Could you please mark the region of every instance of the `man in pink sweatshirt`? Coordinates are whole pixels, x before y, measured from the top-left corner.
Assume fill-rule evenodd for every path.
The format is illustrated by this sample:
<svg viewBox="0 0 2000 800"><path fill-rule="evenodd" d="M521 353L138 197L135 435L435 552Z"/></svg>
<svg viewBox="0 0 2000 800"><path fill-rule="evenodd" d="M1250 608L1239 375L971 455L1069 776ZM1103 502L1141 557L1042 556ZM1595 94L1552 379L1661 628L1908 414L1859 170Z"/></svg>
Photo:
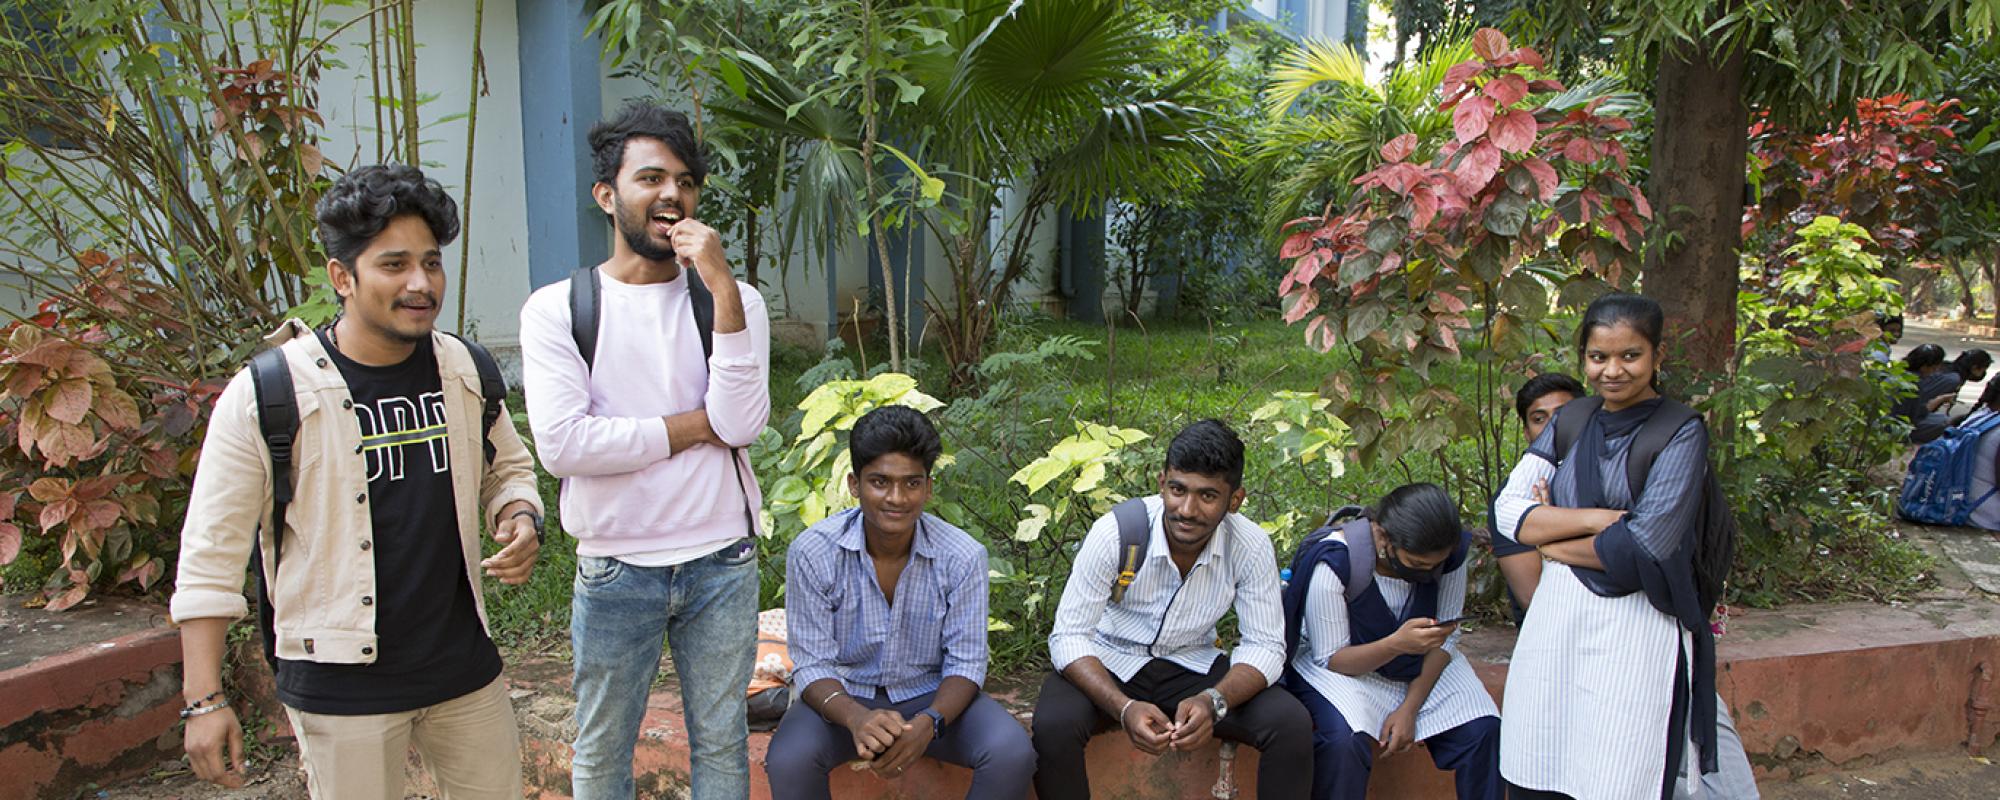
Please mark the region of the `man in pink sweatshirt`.
<svg viewBox="0 0 2000 800"><path fill-rule="evenodd" d="M573 795L580 800L633 798L632 756L665 638L670 641L690 738L693 800L743 800L749 793L745 692L754 661L758 586L756 544L760 491L741 448L754 442L768 419L768 320L764 300L754 287L734 280L719 233L695 217L707 165L684 114L636 102L589 132L596 175L591 195L618 231L610 260L535 292L522 309L520 334L529 420L543 465L562 479L561 526L578 541L571 624L578 727L572 762ZM694 311L705 300L712 305L712 339L705 344ZM593 307L597 321L573 325L573 309ZM577 306L574 291L596 300Z"/></svg>

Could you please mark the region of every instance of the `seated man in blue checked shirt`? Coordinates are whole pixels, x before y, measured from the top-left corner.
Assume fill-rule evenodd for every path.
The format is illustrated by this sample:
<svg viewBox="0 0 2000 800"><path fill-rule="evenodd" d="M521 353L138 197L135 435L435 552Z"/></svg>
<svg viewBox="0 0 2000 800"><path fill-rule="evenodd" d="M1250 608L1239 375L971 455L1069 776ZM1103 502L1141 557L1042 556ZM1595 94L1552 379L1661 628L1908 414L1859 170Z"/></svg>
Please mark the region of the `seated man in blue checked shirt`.
<svg viewBox="0 0 2000 800"><path fill-rule="evenodd" d="M798 535L787 555L786 612L794 685L802 688L770 743L765 766L774 798L829 798L828 771L858 758L884 777L896 778L921 755L974 769L968 798L1017 800L1026 796L1036 757L1023 728L1003 707L980 691L987 664L988 565L984 548L965 532L923 511L932 493L930 470L942 450L937 432L920 412L900 405L871 410L854 424L849 445L854 470L847 480L860 506L831 516Z"/></svg>
<svg viewBox="0 0 2000 800"><path fill-rule="evenodd" d="M1143 499L1150 539L1128 582L1114 599L1113 587L1121 584L1121 536L1113 513L1098 519L1082 542L1058 609L1049 647L1056 671L1045 679L1033 719L1033 739L1040 766L1034 781L1040 800L1081 800L1090 796L1084 757L1084 745L1093 734L1122 726L1135 748L1149 754L1195 750L1215 736L1253 746L1262 753L1256 784L1261 798L1306 798L1313 781L1312 734L1309 714L1291 694L1276 686L1285 662L1281 591L1273 548L1267 532L1236 511L1242 503L1243 443L1220 421L1204 420L1182 430L1169 444L1158 497ZM1234 605L1242 638L1231 655L1217 649L1216 623Z"/></svg>

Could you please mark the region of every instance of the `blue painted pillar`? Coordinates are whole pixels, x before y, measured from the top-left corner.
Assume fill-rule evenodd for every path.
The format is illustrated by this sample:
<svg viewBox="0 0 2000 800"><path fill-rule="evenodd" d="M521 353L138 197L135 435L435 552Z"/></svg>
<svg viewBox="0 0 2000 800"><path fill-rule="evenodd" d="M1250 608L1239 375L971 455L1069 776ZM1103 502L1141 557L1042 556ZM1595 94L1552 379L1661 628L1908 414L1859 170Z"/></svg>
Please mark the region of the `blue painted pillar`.
<svg viewBox="0 0 2000 800"><path fill-rule="evenodd" d="M839 315L842 311L837 300L839 292L838 276L839 236L828 236L823 245L822 259L825 278L825 288L824 292L827 312L826 339L830 341L839 337ZM828 202L828 214L832 212L833 201Z"/></svg>
<svg viewBox="0 0 2000 800"><path fill-rule="evenodd" d="M586 132L601 116L601 69L598 58L601 46L595 37L585 37L589 14L583 4L562 0L517 0L525 179L531 285L536 288L566 278L575 267L603 262L610 253L606 217L590 198L593 173Z"/></svg>
<svg viewBox="0 0 2000 800"><path fill-rule="evenodd" d="M1068 299L1068 315L1071 320L1096 324L1104 323L1103 302L1105 283L1106 217L1102 208L1081 210L1065 207L1057 210L1058 232L1058 264L1061 291Z"/></svg>
<svg viewBox="0 0 2000 800"><path fill-rule="evenodd" d="M1368 0L1348 0L1348 7L1345 15L1346 23L1346 39L1362 57L1365 62L1367 55L1367 38Z"/></svg>
<svg viewBox="0 0 2000 800"><path fill-rule="evenodd" d="M1281 0L1278 4L1278 23L1281 28L1291 31L1295 38L1308 35L1309 4L1313 0ZM1320 2L1338 2L1341 0L1320 0Z"/></svg>
<svg viewBox="0 0 2000 800"><path fill-rule="evenodd" d="M925 298L925 247L914 225L907 225L900 229L888 232L888 248L899 297L908 299L904 320L908 328L907 341L912 344L920 340L926 317L922 303ZM884 295L883 267L872 237L863 240L868 250L868 276L870 289L874 293ZM885 298L885 314L888 306Z"/></svg>

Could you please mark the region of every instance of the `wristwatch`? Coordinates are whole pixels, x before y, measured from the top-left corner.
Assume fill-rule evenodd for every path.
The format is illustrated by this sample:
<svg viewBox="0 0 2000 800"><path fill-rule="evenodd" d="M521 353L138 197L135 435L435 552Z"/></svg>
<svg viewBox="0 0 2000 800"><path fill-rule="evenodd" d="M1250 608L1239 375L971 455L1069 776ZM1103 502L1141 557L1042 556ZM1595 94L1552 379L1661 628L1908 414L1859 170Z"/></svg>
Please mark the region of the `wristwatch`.
<svg viewBox="0 0 2000 800"><path fill-rule="evenodd" d="M943 728L945 724L943 715L934 708L924 708L919 714L930 718L933 722L933 732L934 738L941 736Z"/></svg>
<svg viewBox="0 0 2000 800"><path fill-rule="evenodd" d="M1208 696L1212 703L1215 721L1220 722L1225 718L1229 710L1227 701L1220 691L1211 687L1203 691L1204 695Z"/></svg>
<svg viewBox="0 0 2000 800"><path fill-rule="evenodd" d="M524 516L529 517L532 525L538 536L542 533L543 525L543 520L541 515L530 509L522 509L509 516L509 519Z"/></svg>

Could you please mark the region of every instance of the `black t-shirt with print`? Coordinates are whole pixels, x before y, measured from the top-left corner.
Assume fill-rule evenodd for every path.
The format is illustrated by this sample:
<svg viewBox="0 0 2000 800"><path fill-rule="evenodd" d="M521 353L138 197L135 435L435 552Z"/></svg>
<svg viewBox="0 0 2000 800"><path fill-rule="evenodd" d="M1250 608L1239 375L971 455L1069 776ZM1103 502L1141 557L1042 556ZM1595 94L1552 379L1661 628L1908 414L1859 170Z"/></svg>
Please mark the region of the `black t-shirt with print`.
<svg viewBox="0 0 2000 800"><path fill-rule="evenodd" d="M319 335L351 392L366 459L377 597L363 599L375 608L378 653L374 664L328 664L306 661L280 661L276 693L286 705L305 712L334 715L366 715L410 711L460 697L487 685L500 674L502 664L496 648L479 622L461 548L447 443L443 393L436 354L427 338L404 363L383 367L365 366L342 356L323 329ZM342 531L313 532L319 546L360 546L363 537Z"/></svg>

